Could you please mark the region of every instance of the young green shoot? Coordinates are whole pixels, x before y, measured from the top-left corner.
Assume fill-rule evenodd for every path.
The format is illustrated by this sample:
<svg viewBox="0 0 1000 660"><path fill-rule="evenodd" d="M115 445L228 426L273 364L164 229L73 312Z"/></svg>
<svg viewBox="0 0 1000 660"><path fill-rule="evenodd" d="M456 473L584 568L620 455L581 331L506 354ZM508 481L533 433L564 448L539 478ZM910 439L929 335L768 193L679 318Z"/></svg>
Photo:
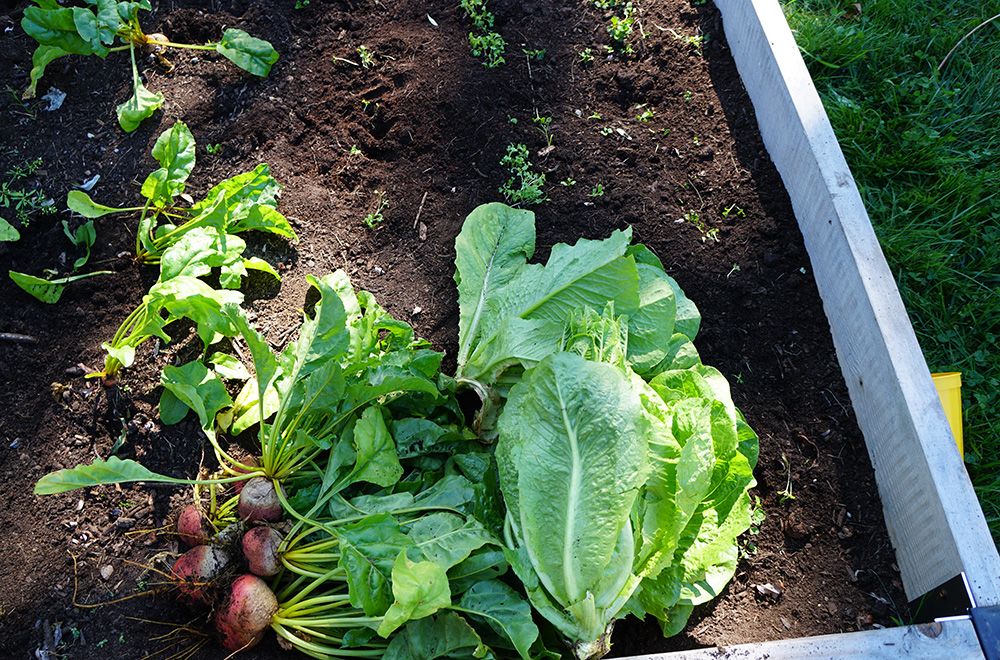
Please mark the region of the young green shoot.
<svg viewBox="0 0 1000 660"><path fill-rule="evenodd" d="M501 164L507 168L510 175L506 182L500 187L499 191L512 205L537 205L547 200L543 191L546 178L544 173L535 171L529 159L529 153L525 144L509 144L505 155L501 160Z"/></svg>

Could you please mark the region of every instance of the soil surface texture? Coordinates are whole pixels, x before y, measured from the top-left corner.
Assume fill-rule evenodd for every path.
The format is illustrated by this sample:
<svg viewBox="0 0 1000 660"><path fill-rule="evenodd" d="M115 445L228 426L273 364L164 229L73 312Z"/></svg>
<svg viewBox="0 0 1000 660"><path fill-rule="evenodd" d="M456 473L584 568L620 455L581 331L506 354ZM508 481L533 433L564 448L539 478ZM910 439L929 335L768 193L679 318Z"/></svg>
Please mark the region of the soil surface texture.
<svg viewBox="0 0 1000 660"><path fill-rule="evenodd" d="M141 596L94 608L82 606L154 590L159 577L143 568L178 543L166 530L186 495L176 489L141 487L102 488L43 498L31 494L35 480L52 470L117 453L165 473L192 476L210 453L194 421L163 427L156 411L161 367L198 350L181 329L170 346L146 345L114 389L82 376L102 366L102 346L156 278L156 269L133 262L134 220L99 218L92 265L114 273L68 286L59 304L43 305L12 285L5 272L67 271L79 252L66 241L60 221L81 222L62 209L67 191L100 174L91 196L107 205L134 206L143 177L156 166L149 153L156 136L180 118L198 139L198 163L188 189L196 198L214 183L266 161L285 188L279 207L301 236L297 246L249 234L250 251L281 265L281 287L254 278L248 294L250 316L276 347L286 344L299 320L307 286L304 276L341 268L439 349L454 355L458 314L454 281L454 240L466 215L479 204L497 200L507 173L499 163L509 143L524 143L547 180L548 201L536 207L540 260L555 243L606 237L616 228L633 227L637 241L652 247L703 314L700 355L729 378L736 402L761 438L755 494L766 517L744 540L739 570L723 595L697 610L684 634L664 640L655 622L620 621L614 633L615 656L868 629L908 617L869 460L852 412L806 253L785 191L765 151L714 7L685 0L645 0L630 56L608 55L607 15L583 0L491 0L499 31L508 40L507 65L489 70L469 53L468 23L456 0L314 0L296 11L293 0L170 0L142 19L146 28L182 43L212 40L228 26L271 40L282 56L267 79L252 78L212 53L171 51L172 69L144 57L138 64L149 88L167 96L164 109L130 135L120 131L113 111L132 91L127 53L56 60L39 86L39 96L55 88L67 94L61 108L47 112L48 101L23 102L33 44L18 27L24 3L0 3L0 83L11 92L0 98L0 173L40 157L43 165L28 181L56 200L59 213L35 217L17 244L0 244L0 332L30 335L34 343L0 341L0 657L134 658L203 642L199 657L224 657L216 643L198 636L204 619L166 594ZM361 220L385 198L384 222L369 230ZM273 639L243 657L285 657ZM375 55L372 68L357 66L361 44ZM535 117L551 117L551 149ZM543 48L541 61L524 54Z"/></svg>

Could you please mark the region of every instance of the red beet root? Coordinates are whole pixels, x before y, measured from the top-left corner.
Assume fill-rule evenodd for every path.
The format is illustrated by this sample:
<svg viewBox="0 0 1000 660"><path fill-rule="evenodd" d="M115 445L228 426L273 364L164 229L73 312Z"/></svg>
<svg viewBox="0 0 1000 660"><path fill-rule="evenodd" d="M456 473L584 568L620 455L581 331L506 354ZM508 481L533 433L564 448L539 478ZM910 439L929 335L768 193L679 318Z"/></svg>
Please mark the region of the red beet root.
<svg viewBox="0 0 1000 660"><path fill-rule="evenodd" d="M215 623L224 648L233 652L247 649L257 644L262 638L278 608L277 599L262 579L253 575L241 575L232 584L229 595L221 609L216 614Z"/></svg>
<svg viewBox="0 0 1000 660"><path fill-rule="evenodd" d="M192 547L209 543L210 537L210 525L201 512L194 504L184 507L178 517L177 524L177 531L180 538L188 547Z"/></svg>
<svg viewBox="0 0 1000 660"><path fill-rule="evenodd" d="M273 484L270 479L263 477L256 477L247 481L240 495L238 508L239 516L242 520L249 522L276 522L282 518L282 509Z"/></svg>
<svg viewBox="0 0 1000 660"><path fill-rule="evenodd" d="M172 573L177 580L181 595L181 599L192 602L206 600L207 585L220 574L229 563L230 559L227 553L221 549L210 545L201 545L188 550L173 564Z"/></svg>
<svg viewBox="0 0 1000 660"><path fill-rule="evenodd" d="M283 537L276 529L264 526L251 529L242 538L242 549L250 570L253 574L264 577L276 575L282 566L277 552Z"/></svg>

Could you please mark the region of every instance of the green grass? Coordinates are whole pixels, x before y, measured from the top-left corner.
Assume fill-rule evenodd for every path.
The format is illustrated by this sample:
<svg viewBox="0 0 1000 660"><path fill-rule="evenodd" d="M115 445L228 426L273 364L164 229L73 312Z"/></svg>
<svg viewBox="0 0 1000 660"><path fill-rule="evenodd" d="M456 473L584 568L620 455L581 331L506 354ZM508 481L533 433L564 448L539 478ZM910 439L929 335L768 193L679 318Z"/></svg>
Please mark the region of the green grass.
<svg viewBox="0 0 1000 660"><path fill-rule="evenodd" d="M1000 0L945 0L927 3L911 0L866 0L859 17L852 9L854 3L837 0L785 0L785 10L850 165L932 371L961 371L963 375L966 461L995 538L1000 540L1000 295L1000 19L988 25L963 42L939 74L938 67L950 49L976 25L1000 12Z"/></svg>

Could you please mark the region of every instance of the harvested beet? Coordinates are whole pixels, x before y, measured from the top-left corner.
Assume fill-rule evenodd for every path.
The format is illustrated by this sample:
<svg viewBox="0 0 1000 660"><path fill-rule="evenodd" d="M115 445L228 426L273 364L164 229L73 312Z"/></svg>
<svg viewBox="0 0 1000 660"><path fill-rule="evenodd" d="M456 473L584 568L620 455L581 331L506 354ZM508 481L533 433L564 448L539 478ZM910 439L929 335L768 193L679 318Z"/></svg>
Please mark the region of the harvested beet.
<svg viewBox="0 0 1000 660"><path fill-rule="evenodd" d="M196 505L192 504L183 508L177 519L177 531L181 541L190 547L207 544L211 537L211 525Z"/></svg>
<svg viewBox="0 0 1000 660"><path fill-rule="evenodd" d="M247 481L240 495L238 509L240 519L249 522L276 522L282 518L282 509L274 486L271 480L265 477L256 477Z"/></svg>
<svg viewBox="0 0 1000 660"><path fill-rule="evenodd" d="M192 601L206 601L207 587L210 582L221 574L230 561L229 555L220 548L208 545L199 545L189 550L180 556L172 567L172 573L177 580L182 600Z"/></svg>
<svg viewBox="0 0 1000 660"><path fill-rule="evenodd" d="M283 538L280 532L270 527L260 526L252 529L245 533L242 540L242 547L243 553L248 563L249 570L256 575L266 577L276 575L281 567L278 549Z"/></svg>
<svg viewBox="0 0 1000 660"><path fill-rule="evenodd" d="M277 599L266 583L257 576L246 574L238 577L232 584L229 595L221 609L216 613L215 624L224 648L234 652L251 648L261 640L273 617L278 608Z"/></svg>

